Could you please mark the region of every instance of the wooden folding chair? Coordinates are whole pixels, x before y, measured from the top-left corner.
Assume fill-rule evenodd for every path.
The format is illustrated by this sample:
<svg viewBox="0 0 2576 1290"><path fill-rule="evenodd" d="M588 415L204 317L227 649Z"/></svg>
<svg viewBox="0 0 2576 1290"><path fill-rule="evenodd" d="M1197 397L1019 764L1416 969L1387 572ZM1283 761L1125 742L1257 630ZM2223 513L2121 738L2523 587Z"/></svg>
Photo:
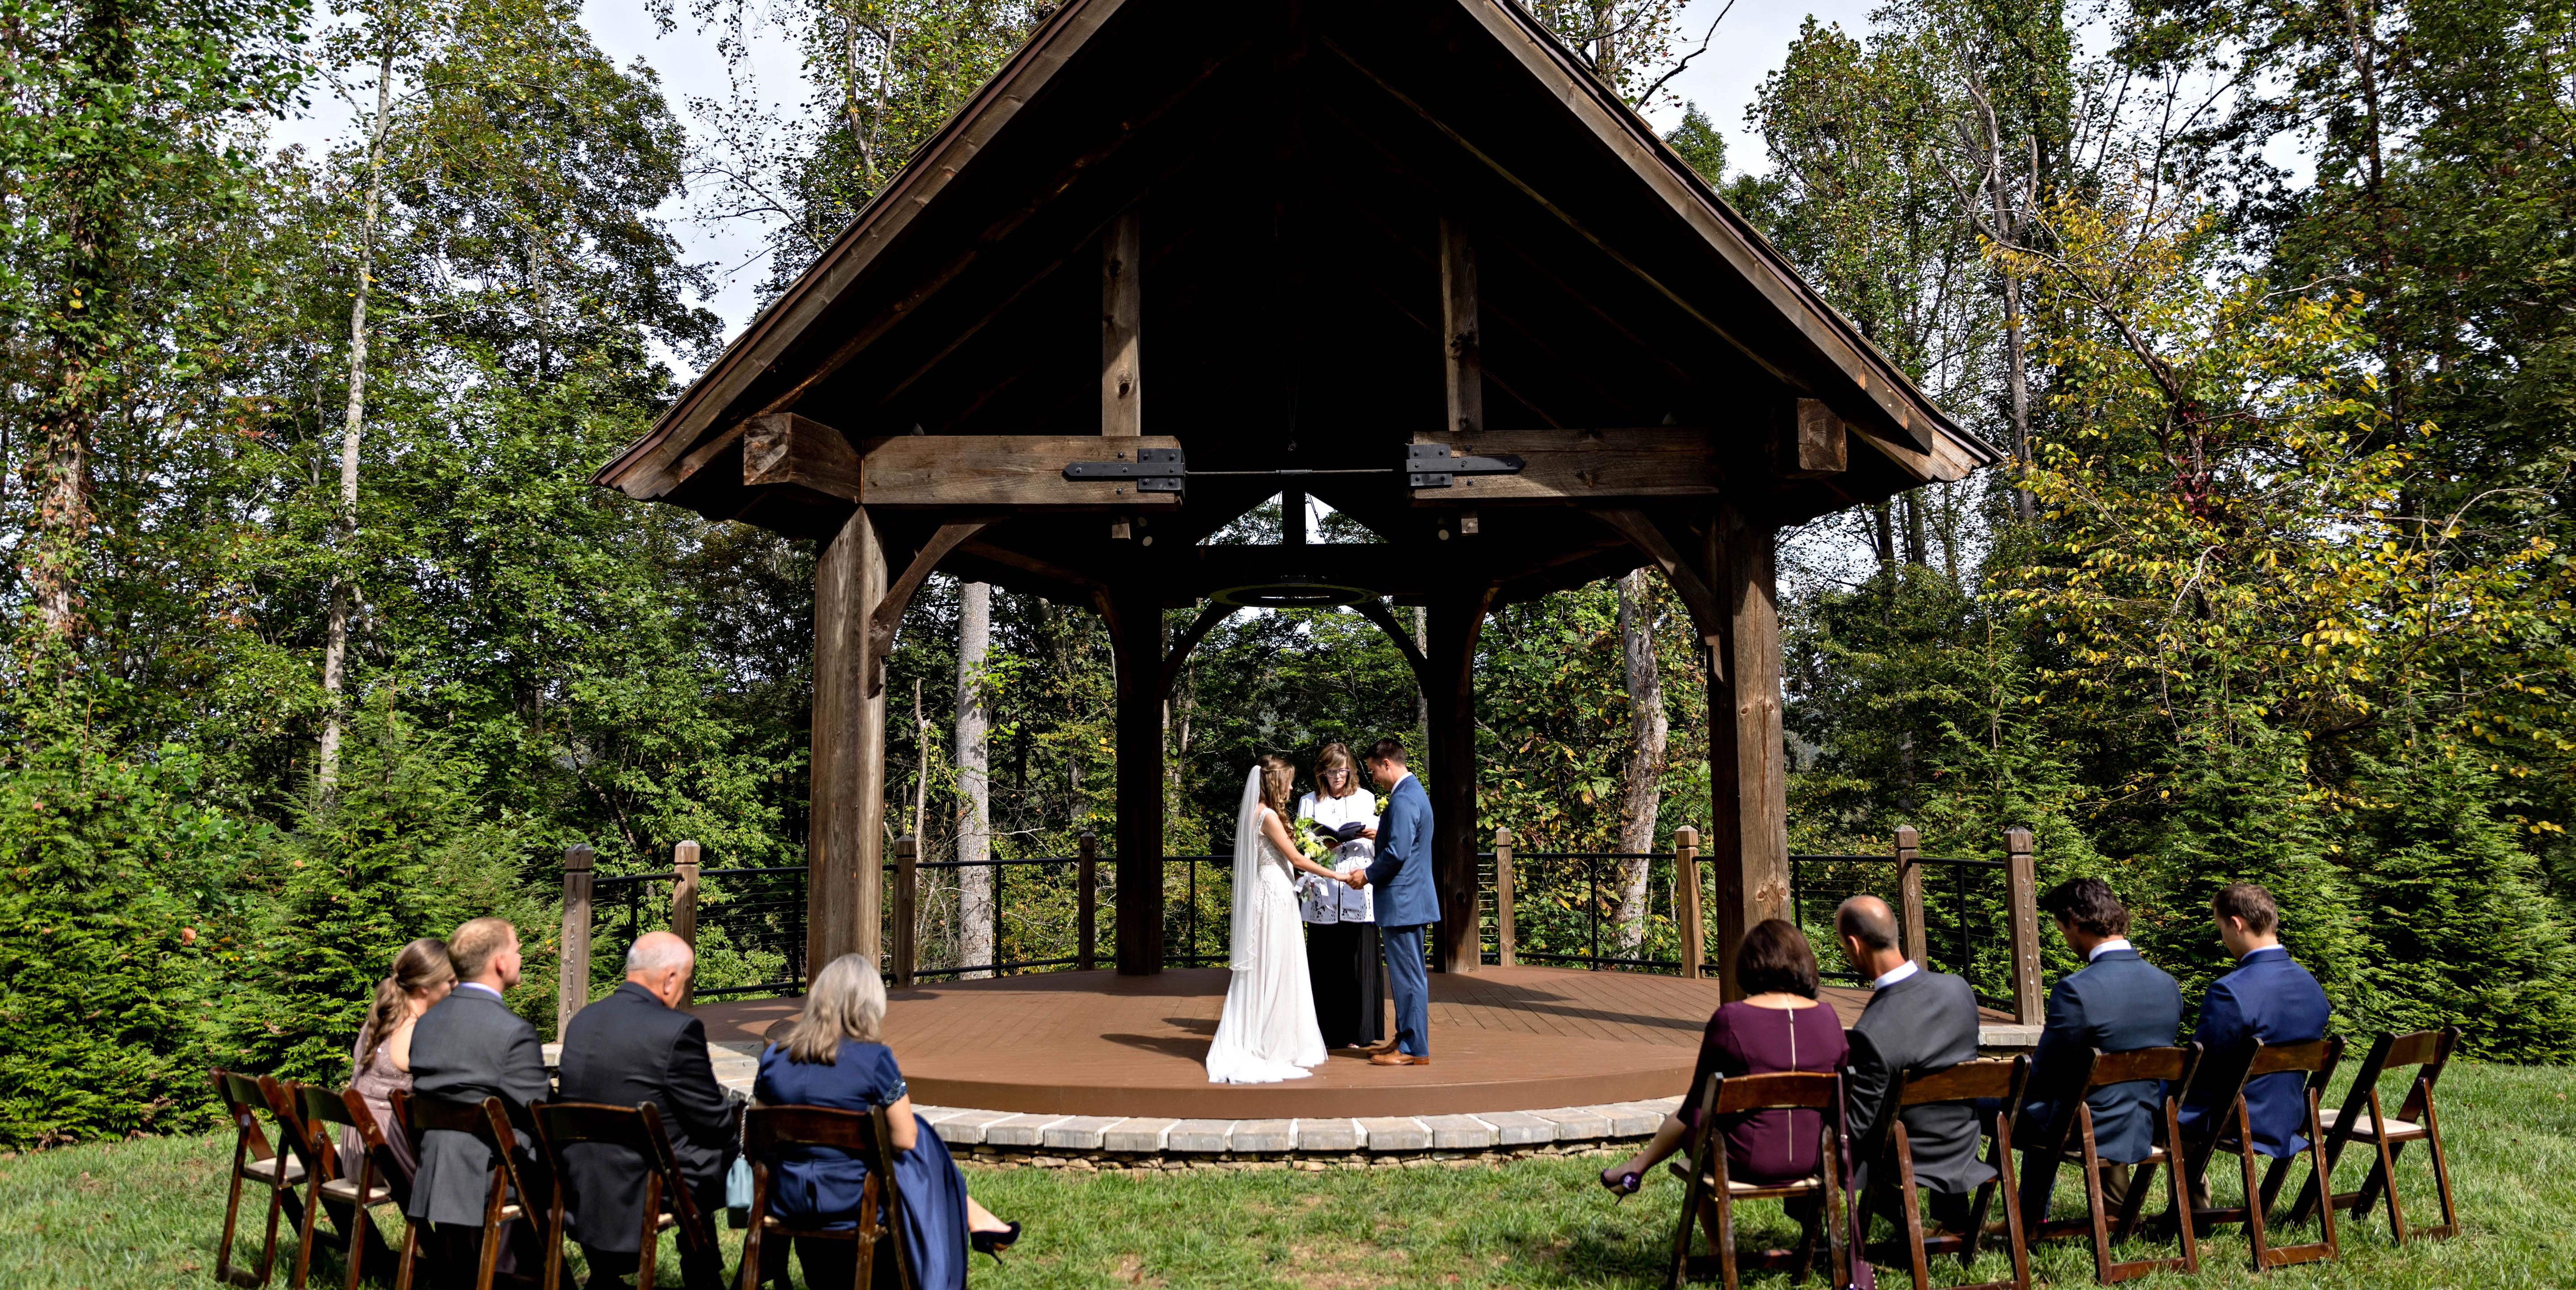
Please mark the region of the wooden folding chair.
<svg viewBox="0 0 2576 1290"><path fill-rule="evenodd" d="M385 1139L362 1098L352 1089L338 1094L316 1085L289 1082L281 1090L308 1145L296 1154L308 1171L305 1211L299 1231L299 1255L290 1284L293 1290L303 1290L308 1277L318 1212L327 1212L342 1235L339 1246L345 1259L345 1290L357 1290L367 1252L388 1252L368 1215L376 1208L408 1199L407 1186L400 1198L379 1161ZM341 1177L335 1127L355 1131L365 1147L355 1177Z"/></svg>
<svg viewBox="0 0 2576 1290"><path fill-rule="evenodd" d="M479 1140L491 1154L487 1200L483 1218L475 1290L493 1290L502 1242L501 1224L527 1216L524 1205L511 1196L528 1196L517 1160L517 1139L504 1104L496 1095L475 1103L454 1103L411 1095L398 1090L392 1093L389 1100L412 1147L415 1160L424 1159L424 1136L431 1131L463 1132ZM411 1290L420 1250L421 1220L406 1214L405 1234L398 1267L396 1290Z"/></svg>
<svg viewBox="0 0 2576 1290"><path fill-rule="evenodd" d="M1687 1183L1667 1285L1716 1275L1728 1290L1736 1290L1740 1265L1794 1269L1801 1282L1813 1266L1819 1229L1823 1232L1835 1286L1849 1284L1850 1269L1845 1237L1849 1222L1844 1165L1841 1077L1832 1073L1784 1072L1730 1077L1711 1075L1702 1094L1699 1118L1687 1144L1688 1168L1677 1159L1671 1166ZM1819 1170L1808 1177L1779 1184L1758 1184L1731 1180L1719 1125L1725 1119L1769 1109L1816 1111L1821 1119ZM1735 1242L1734 1205L1749 1199L1816 1199L1819 1213L1805 1226L1797 1249L1739 1253ZM1688 1254L1694 1220L1702 1226L1710 1252L1699 1256Z"/></svg>
<svg viewBox="0 0 2576 1290"><path fill-rule="evenodd" d="M1863 1257L1885 1258L1901 1254L1908 1261L1915 1290L1930 1290L1930 1259L1955 1252L1963 1269L1973 1266L1981 1239L1984 1213L1999 1183L2006 1201L2004 1222L2012 1275L2003 1280L1953 1286L1952 1290L2028 1290L2030 1283L2027 1247L2019 1208L2009 1200L2016 1194L2012 1141L2013 1124L2027 1076L2028 1058L2016 1057L2010 1061L1967 1062L1930 1074L1905 1076L1891 1092L1877 1122L1885 1126L1884 1141L1893 1149L1903 1222L1901 1239L1869 1247ZM1909 1135L1899 1116L1904 1107L1994 1099L2004 1108L1995 1118L1991 1161L1999 1175L1981 1186L1975 1198L1972 1222L1965 1233L1926 1235ZM1876 1158L1882 1134L1873 1132L1870 1143L1854 1145L1856 1158Z"/></svg>
<svg viewBox="0 0 2576 1290"><path fill-rule="evenodd" d="M857 1246L852 1290L870 1290L880 1273L876 1256L880 1247L891 1247L895 1285L901 1290L915 1290L917 1278L900 1236L904 1200L896 1183L889 1122L883 1106L864 1112L803 1106L755 1107L744 1112L744 1148L752 1162L753 1190L741 1262L739 1290L759 1290L764 1238L851 1241ZM867 1172L860 1209L851 1227L796 1227L770 1213L772 1167L785 1151L814 1148L834 1149L866 1162Z"/></svg>
<svg viewBox="0 0 2576 1290"><path fill-rule="evenodd" d="M2197 1072L2202 1050L2197 1044L2109 1053L2094 1050L2081 1083L2070 1085L2071 1113L2062 1113L2049 1131L2061 1135L2040 1167L2057 1168L2070 1145L2076 1147L2088 1205L2085 1218L2052 1220L2043 1217L2030 1228L2033 1241L2089 1235L2094 1249L2098 1281L2108 1286L2167 1268L2198 1271L2198 1238L2193 1226L2179 1220L2190 1208L2180 1161L2179 1097ZM2119 1163L2101 1160L2089 1094L2114 1085L2150 1080L2163 1083L2148 1156L2135 1164L2126 1195L2113 1223L2102 1182L2103 1172ZM2160 1165L2166 1173L2169 1217L2180 1228L2180 1253L2175 1256L2121 1261L2112 1257L2112 1245L2135 1235L2152 1179Z"/></svg>
<svg viewBox="0 0 2576 1290"><path fill-rule="evenodd" d="M2211 1087L2221 1092L2204 1137L2186 1145L2186 1183L2204 1179L2208 1165L2219 1152L2237 1154L2241 1164L2246 1203L2231 1207L2192 1205L2189 1218L2203 1233L2216 1224L2241 1223L2247 1226L2255 1271L2340 1257L2333 1206L2319 1206L2322 1238L2319 1242L2286 1246L2275 1244L2265 1218L2284 1175L2275 1169L2266 1180L2259 1171L2243 1093L2247 1082L2269 1075L2289 1073L2307 1076L2302 1093L2306 1111L2307 1152L2315 1178L2328 1179L2319 1097L2340 1059L2342 1042L2339 1036L2296 1044L2268 1046L2257 1040L2243 1053L2207 1056L2199 1080L2217 1076ZM2205 1101L2196 1088L2190 1100Z"/></svg>
<svg viewBox="0 0 2576 1290"><path fill-rule="evenodd" d="M2432 1098L2433 1090L2462 1033L2456 1026L2401 1035L2381 1033L2362 1062L2342 1108L2323 1110L2325 1176L2329 1176L2346 1144L2355 1138L2374 1146L2377 1157L2358 1192L2334 1194L2335 1208L2349 1208L2355 1218L2365 1218L2380 1192L2385 1189L2391 1237L2401 1246L2411 1235L2444 1239L2459 1234L2460 1222ZM2405 1143L2427 1140L2443 1219L2439 1226L2410 1229L2404 1218L2394 1179L2395 1162ZM2396 1117L2387 1117L2376 1087L2386 1070L2420 1068ZM2316 1204L2320 1183L2312 1176L2290 1216L2291 1224L2303 1223Z"/></svg>
<svg viewBox="0 0 2576 1290"><path fill-rule="evenodd" d="M555 1183L544 1235L546 1245L543 1290L560 1290L568 1208L577 1204L565 1148L584 1143L621 1147L636 1153L646 1178L635 1286L653 1287L660 1230L677 1227L680 1241L690 1250L702 1250L710 1236L679 1169L657 1106L649 1101L633 1107L591 1103L538 1103L528 1108Z"/></svg>
<svg viewBox="0 0 2576 1290"><path fill-rule="evenodd" d="M219 1070L211 1072L211 1081L237 1133L225 1219L216 1262L217 1281L263 1287L273 1270L280 1214L284 1212L301 1224L303 1207L293 1190L304 1178L303 1167L292 1157L277 1153L258 1123L263 1111L274 1116L274 1108L262 1088L262 1079ZM267 1189L269 1198L263 1247L256 1274L245 1279L236 1276L229 1261L235 1240L238 1210L245 1181ZM291 1136L281 1121L281 1136Z"/></svg>

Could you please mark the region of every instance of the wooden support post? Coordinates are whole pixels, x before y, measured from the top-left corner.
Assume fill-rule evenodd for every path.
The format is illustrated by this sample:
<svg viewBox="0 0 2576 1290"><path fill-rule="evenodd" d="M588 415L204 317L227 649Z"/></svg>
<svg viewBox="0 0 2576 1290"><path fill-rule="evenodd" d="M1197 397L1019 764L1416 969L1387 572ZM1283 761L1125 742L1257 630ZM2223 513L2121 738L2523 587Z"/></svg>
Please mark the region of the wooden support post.
<svg viewBox="0 0 2576 1290"><path fill-rule="evenodd" d="M2027 1025L2045 1022L2045 1001L2041 990L2039 941L2036 920L2035 868L2032 835L2026 827L2007 829L2007 879L2012 959L2012 987L2016 1022Z"/></svg>
<svg viewBox="0 0 2576 1290"><path fill-rule="evenodd" d="M1688 979L1702 979L1705 974L1706 950L1701 899L1699 855L1700 836L1692 826L1680 826L1675 832L1675 913L1680 935L1681 974Z"/></svg>
<svg viewBox="0 0 2576 1290"><path fill-rule="evenodd" d="M1928 947L1918 831L1911 826L1901 826L1895 831L1894 852L1899 871L1900 887L1900 910L1903 932L1902 952L1928 968Z"/></svg>
<svg viewBox="0 0 2576 1290"><path fill-rule="evenodd" d="M575 845L565 849L559 964L557 1039L559 1043L571 1019L589 1002L592 915L591 911L594 851L588 845Z"/></svg>
<svg viewBox="0 0 2576 1290"><path fill-rule="evenodd" d="M868 646L868 626L887 586L886 558L866 508L855 508L839 530L818 552L816 572L813 734L810 762L810 795L807 966L809 978L842 954L861 953L880 963L885 730L883 693L870 694L871 673L883 665Z"/></svg>
<svg viewBox="0 0 2576 1290"><path fill-rule="evenodd" d="M908 835L896 840L896 875L894 892L892 972L893 985L904 988L914 984L917 968L918 862L918 838Z"/></svg>
<svg viewBox="0 0 2576 1290"><path fill-rule="evenodd" d="M1148 975L1160 972L1163 956L1163 752L1162 697L1158 690L1164 653L1162 613L1158 597L1148 588L1126 587L1113 591L1109 626L1114 649L1117 681L1116 740L1116 904L1117 968L1121 975Z"/></svg>
<svg viewBox="0 0 2576 1290"><path fill-rule="evenodd" d="M1142 434L1140 373L1141 263L1143 256L1140 216L1132 209L1114 218L1102 244L1101 433L1105 436L1136 436Z"/></svg>
<svg viewBox="0 0 2576 1290"><path fill-rule="evenodd" d="M1497 904L1497 925L1498 967L1508 968L1517 966L1515 915L1515 896L1512 845L1512 836L1508 828L1498 826L1494 831L1495 871L1495 897Z"/></svg>
<svg viewBox="0 0 2576 1290"><path fill-rule="evenodd" d="M1442 972L1474 972L1480 964L1474 842L1478 836L1473 672L1477 641L1494 593L1490 586L1436 596L1429 605L1427 657L1434 679L1427 688L1430 707L1433 775L1427 783L1434 819L1434 880L1443 918L1435 936L1434 962Z"/></svg>
<svg viewBox="0 0 2576 1290"><path fill-rule="evenodd" d="M1776 600L1776 531L1765 524L1749 524L1727 507L1711 529L1705 554L1712 567L1711 585L1725 608L1723 659L1711 671L1712 862L1717 866L1719 961L1726 998L1742 997L1732 968L1735 950L1751 927L1766 918L1788 918L1790 881L1785 818L1786 769L1781 717L1783 667Z"/></svg>
<svg viewBox="0 0 2576 1290"><path fill-rule="evenodd" d="M700 892L701 849L697 841L685 840L676 844L674 850L675 877L670 925L670 930L688 944L694 955L697 938L697 909ZM687 1008L693 1000L693 979L684 985L679 1007Z"/></svg>
<svg viewBox="0 0 2576 1290"><path fill-rule="evenodd" d="M1097 840L1095 833L1085 828L1078 836L1079 854L1077 866L1077 969L1084 971L1094 970L1096 966Z"/></svg>
<svg viewBox="0 0 2576 1290"><path fill-rule="evenodd" d="M1462 226L1445 215L1439 223L1439 266L1443 316L1448 422L1441 439L1482 433L1484 426L1481 370L1478 285L1474 249Z"/></svg>

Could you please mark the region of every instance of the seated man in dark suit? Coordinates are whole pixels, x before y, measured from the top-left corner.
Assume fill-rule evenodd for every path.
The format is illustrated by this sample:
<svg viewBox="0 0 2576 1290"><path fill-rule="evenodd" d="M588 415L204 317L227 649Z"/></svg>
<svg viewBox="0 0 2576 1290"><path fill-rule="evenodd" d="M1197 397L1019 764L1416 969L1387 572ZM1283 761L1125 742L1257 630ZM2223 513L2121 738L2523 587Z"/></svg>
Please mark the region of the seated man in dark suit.
<svg viewBox="0 0 2576 1290"><path fill-rule="evenodd" d="M2323 1039L2331 1012L2330 1002L2312 975L2291 959L2278 940L2278 909L2272 894L2259 885L2235 882L2214 895L2212 909L2219 937L2240 966L2214 983L2205 993L2194 1039L2205 1047L2205 1061L2244 1050L2253 1039L2275 1046ZM2305 1075L2287 1071L2247 1082L2243 1093L2256 1151L2279 1159L2304 1149ZM2186 1135L2209 1132L2214 1094L2197 1087L2179 1111Z"/></svg>
<svg viewBox="0 0 2576 1290"><path fill-rule="evenodd" d="M626 955L627 980L606 998L582 1008L565 1028L560 1070L560 1100L633 1107L649 1101L658 1107L676 1161L698 1206L705 1245L696 1253L681 1245L684 1277L693 1290L717 1290L723 1283L723 1265L712 1220L724 1207L724 1178L737 1142L737 1112L714 1077L703 1023L677 1007L694 970L694 953L686 941L667 931L641 936ZM622 1147L594 1143L569 1145L564 1152L572 1205L572 1228L595 1274L589 1290L603 1290L630 1277L638 1266L645 1177L635 1153Z"/></svg>
<svg viewBox="0 0 2576 1290"><path fill-rule="evenodd" d="M2038 909L2051 915L2068 946L2087 959L2087 966L2061 979L2051 991L2045 1025L2033 1063L2022 1122L2034 1142L2060 1142L2062 1117L2074 1115L2073 1088L2091 1051L2120 1052L2173 1045L2179 1033L2182 1004L2178 986L2170 975L2145 961L2126 938L2130 914L2101 879L2078 878L2060 884L2043 895ZM2139 1081L2102 1088L2084 1099L2092 1109L2097 1151L2116 1166L2104 1172L2105 1198L2115 1206L2125 1197L2130 1165L2148 1157L2163 1090L2157 1081ZM2059 1159L2052 1151L2028 1151L2020 1181L2026 1223L2045 1218Z"/></svg>
<svg viewBox="0 0 2576 1290"><path fill-rule="evenodd" d="M473 1105L492 1095L524 1114L525 1103L548 1096L549 1085L536 1030L507 1007L502 992L520 981L521 957L515 929L503 918L479 918L463 924L447 941L457 980L454 990L415 1022L410 1055L414 1097ZM422 1138L408 1215L431 1223L445 1256L462 1257L480 1232L488 1192L491 1154L478 1139L460 1132L433 1130ZM512 1221L504 1225L501 1267L507 1270L535 1256L534 1224ZM522 1198L532 1214L541 1200Z"/></svg>
<svg viewBox="0 0 2576 1290"><path fill-rule="evenodd" d="M1872 997L1851 1030L1847 1073L1848 1133L1856 1151L1872 1136L1888 1098L1904 1076L1936 1072L1977 1057L1978 1011L1972 988L1958 976L1929 972L1902 955L1896 918L1884 901L1866 895L1845 900L1836 915L1837 940L1848 963L1874 986ZM1916 1180L1930 1192L1923 1209L1931 1223L1956 1231L1966 1229L1975 1188L1996 1175L1994 1169L1977 1158L1980 1132L1974 1109L1966 1104L1932 1104L1904 1109L1900 1118L1908 1133ZM1852 1188L1869 1210L1893 1215L1899 1202L1890 1183L1896 1176L1891 1137L1887 1146L1856 1162Z"/></svg>

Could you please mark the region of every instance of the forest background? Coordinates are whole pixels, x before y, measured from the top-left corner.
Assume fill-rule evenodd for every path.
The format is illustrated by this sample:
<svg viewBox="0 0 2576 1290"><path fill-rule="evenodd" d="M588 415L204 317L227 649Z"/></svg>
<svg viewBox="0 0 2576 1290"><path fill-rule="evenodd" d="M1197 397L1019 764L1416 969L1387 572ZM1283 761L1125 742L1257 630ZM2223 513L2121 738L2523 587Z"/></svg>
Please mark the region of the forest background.
<svg viewBox="0 0 2576 1290"><path fill-rule="evenodd" d="M689 837L716 867L802 864L812 554L803 546L591 488L590 471L648 425L720 335L666 212L760 228L773 292L794 276L1043 14L1028 0L705 0L658 16L719 45L746 79L757 33L799 48L801 114L767 114L749 97L672 103L649 69L604 57L563 0L0 0L0 613L0 1148L201 1124L209 1065L339 1077L365 994L400 941L498 911L531 933L523 1012L546 1020L560 850L587 841L608 873L656 870ZM2133 904L2141 944L2196 992L2224 964L2203 913L2217 883L2250 877L2283 894L2287 936L2354 1030L2461 1022L2481 1055L2559 1061L2573 1054L2569 543L2576 538L2576 1L1892 0L1861 32L1808 23L1747 113L1772 168L1748 177L1695 105L1668 140L1946 408L2016 456L2012 468L1814 523L1784 545L1793 849L1876 852L1906 822L1939 854L1993 855L2008 824L2036 830L2044 878L2101 874ZM1498 612L1479 652L1480 811L1531 848L1641 850L1706 817L1706 682L1678 604L1643 573ZM889 819L934 857L1061 855L1114 818L1108 646L1093 615L943 579L914 604L893 663ZM1202 644L1175 691L1168 727L1174 853L1218 847L1248 757L1401 731L1417 699L1394 647L1355 615L1240 614ZM1532 0L1535 12L1631 101L1672 115L1671 71L1711 41L1675 0ZM337 147L274 148L276 123L317 103L354 123Z"/></svg>

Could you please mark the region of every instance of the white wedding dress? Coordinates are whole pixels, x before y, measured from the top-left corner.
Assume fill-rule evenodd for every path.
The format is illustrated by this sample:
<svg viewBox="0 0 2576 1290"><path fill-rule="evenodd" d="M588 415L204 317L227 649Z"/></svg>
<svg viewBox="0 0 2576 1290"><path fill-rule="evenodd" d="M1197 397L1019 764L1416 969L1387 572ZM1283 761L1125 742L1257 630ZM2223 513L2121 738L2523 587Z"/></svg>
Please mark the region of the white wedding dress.
<svg viewBox="0 0 2576 1290"><path fill-rule="evenodd" d="M1307 1077L1328 1059L1314 1008L1291 862L1268 842L1263 825L1268 809L1259 798L1259 767L1254 768L1238 815L1230 980L1220 1022L1205 1061L1211 1083L1268 1083Z"/></svg>

